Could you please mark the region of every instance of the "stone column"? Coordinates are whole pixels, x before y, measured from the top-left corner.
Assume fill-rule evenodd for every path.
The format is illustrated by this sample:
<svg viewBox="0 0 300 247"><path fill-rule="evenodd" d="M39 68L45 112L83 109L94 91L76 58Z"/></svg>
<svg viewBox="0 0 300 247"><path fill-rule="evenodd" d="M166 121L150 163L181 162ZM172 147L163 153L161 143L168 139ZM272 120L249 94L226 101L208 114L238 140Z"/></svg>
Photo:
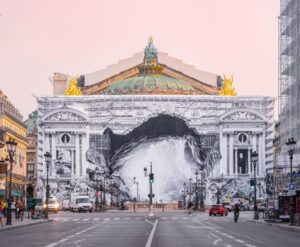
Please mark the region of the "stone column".
<svg viewBox="0 0 300 247"><path fill-rule="evenodd" d="M235 174L237 177L239 173L238 168L238 149L236 148L234 149L235 155L235 164L234 162L235 166Z"/></svg>
<svg viewBox="0 0 300 247"><path fill-rule="evenodd" d="M229 148L230 164L230 175L234 175L234 168L233 170L234 164L234 156L233 141L233 135L234 134L230 133Z"/></svg>
<svg viewBox="0 0 300 247"><path fill-rule="evenodd" d="M256 133L252 133L252 152L257 151L256 148L257 144L256 139ZM252 171L251 173L253 176L254 172L253 168L252 166Z"/></svg>
<svg viewBox="0 0 300 247"><path fill-rule="evenodd" d="M251 173L251 150L249 146L248 148L248 175L252 174Z"/></svg>
<svg viewBox="0 0 300 247"><path fill-rule="evenodd" d="M83 176L87 175L86 172L87 166L87 162L85 157L86 157L85 155L88 150L89 146L89 137L88 133L87 133L83 135L82 150L83 155L82 153L83 172Z"/></svg>
<svg viewBox="0 0 300 247"><path fill-rule="evenodd" d="M52 159L50 170L50 176L52 176L56 174L54 162L53 162L56 158L56 134L52 134L52 138L51 141L52 147L51 151Z"/></svg>
<svg viewBox="0 0 300 247"><path fill-rule="evenodd" d="M227 150L226 135L225 137L222 130L220 130L220 151L222 159L221 158L219 173L222 174L227 174Z"/></svg>
<svg viewBox="0 0 300 247"><path fill-rule="evenodd" d="M265 135L266 137L265 132L265 130L264 130L261 136L261 151L262 149L261 154L261 166L260 166L261 168L260 173L263 174L265 173Z"/></svg>
<svg viewBox="0 0 300 247"><path fill-rule="evenodd" d="M75 167L76 165L75 173L76 177L79 177L80 175L80 167L79 156L80 158L79 151L79 135L77 132L75 135Z"/></svg>

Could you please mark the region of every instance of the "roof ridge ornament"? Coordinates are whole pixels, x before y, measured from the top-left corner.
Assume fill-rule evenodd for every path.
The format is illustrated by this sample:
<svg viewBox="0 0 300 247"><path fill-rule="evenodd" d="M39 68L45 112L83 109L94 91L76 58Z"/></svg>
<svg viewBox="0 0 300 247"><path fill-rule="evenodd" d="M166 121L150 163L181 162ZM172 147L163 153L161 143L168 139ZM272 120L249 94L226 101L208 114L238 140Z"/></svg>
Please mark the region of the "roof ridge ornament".
<svg viewBox="0 0 300 247"><path fill-rule="evenodd" d="M155 47L153 43L153 39L150 35L148 42L148 43L144 50L144 64L146 64L153 65L158 63L157 49Z"/></svg>

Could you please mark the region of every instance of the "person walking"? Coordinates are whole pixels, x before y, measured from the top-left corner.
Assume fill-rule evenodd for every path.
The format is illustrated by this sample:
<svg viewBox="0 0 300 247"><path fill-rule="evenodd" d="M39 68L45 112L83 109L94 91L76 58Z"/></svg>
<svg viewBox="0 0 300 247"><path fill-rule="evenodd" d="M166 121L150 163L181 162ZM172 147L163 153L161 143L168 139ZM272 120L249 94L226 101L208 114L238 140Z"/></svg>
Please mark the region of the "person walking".
<svg viewBox="0 0 300 247"><path fill-rule="evenodd" d="M4 227L3 223L4 209L3 203L0 201L0 222L2 227Z"/></svg>
<svg viewBox="0 0 300 247"><path fill-rule="evenodd" d="M20 202L19 217L21 220L22 222L23 220L25 208L25 206L24 202Z"/></svg>
<svg viewBox="0 0 300 247"><path fill-rule="evenodd" d="M191 214L193 210L193 203L190 201L188 204L188 214Z"/></svg>
<svg viewBox="0 0 300 247"><path fill-rule="evenodd" d="M237 202L234 207L234 222L237 223L238 222L240 207L239 209L239 205Z"/></svg>

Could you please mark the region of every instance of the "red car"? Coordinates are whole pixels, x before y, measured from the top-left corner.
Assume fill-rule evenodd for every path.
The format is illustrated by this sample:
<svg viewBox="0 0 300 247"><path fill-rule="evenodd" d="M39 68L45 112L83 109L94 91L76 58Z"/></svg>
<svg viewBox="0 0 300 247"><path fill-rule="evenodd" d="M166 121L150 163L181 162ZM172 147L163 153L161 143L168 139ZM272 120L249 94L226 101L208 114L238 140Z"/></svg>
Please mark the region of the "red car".
<svg viewBox="0 0 300 247"><path fill-rule="evenodd" d="M212 215L216 216L217 214L221 216L224 216L222 215L227 216L228 214L228 212L226 208L222 205L212 205L212 206L209 211L209 216L213 216Z"/></svg>

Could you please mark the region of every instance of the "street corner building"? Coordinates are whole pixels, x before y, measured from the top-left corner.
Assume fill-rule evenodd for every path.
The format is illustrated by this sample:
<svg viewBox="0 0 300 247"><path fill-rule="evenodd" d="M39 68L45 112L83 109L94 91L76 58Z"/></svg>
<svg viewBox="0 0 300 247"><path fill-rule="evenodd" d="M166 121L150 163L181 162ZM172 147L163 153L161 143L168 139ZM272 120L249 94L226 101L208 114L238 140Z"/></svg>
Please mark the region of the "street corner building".
<svg viewBox="0 0 300 247"><path fill-rule="evenodd" d="M148 185L144 178L143 167L152 162L156 180L153 185L156 200L171 201L180 199L183 182L188 180L200 168L205 187L203 195L207 204L216 202L216 189L221 188L222 201L236 196L250 198L254 195L248 183L254 172L251 165L251 152L255 150L258 154L256 176L260 184L258 195L263 196L265 188L264 180L266 168L273 166L273 107L274 101L273 97L237 96L232 84L233 79L224 77L200 70L156 49L151 37L143 52L137 53L130 57L99 71L82 75L76 78L62 73L53 73L53 96L38 98L38 171L37 192L40 197L45 197L46 171L44 153L50 152L52 159L49 171L50 194L62 199L68 198L70 191L85 192L94 194L91 184L96 167L102 172L109 183L116 183L124 198L132 198L133 176L139 180L141 199L147 199Z"/></svg>
<svg viewBox="0 0 300 247"><path fill-rule="evenodd" d="M16 151L12 168L11 181L11 195L14 201L17 199L22 198L26 196L27 177L27 165L26 154L28 145L26 135L26 127L23 121L23 117L19 112L9 100L7 96L0 90L0 157L1 161L0 170L0 200L4 200L8 198L8 186L7 186L10 182L10 163L6 160L9 156L7 148L6 142L10 140L14 140L17 144Z"/></svg>

